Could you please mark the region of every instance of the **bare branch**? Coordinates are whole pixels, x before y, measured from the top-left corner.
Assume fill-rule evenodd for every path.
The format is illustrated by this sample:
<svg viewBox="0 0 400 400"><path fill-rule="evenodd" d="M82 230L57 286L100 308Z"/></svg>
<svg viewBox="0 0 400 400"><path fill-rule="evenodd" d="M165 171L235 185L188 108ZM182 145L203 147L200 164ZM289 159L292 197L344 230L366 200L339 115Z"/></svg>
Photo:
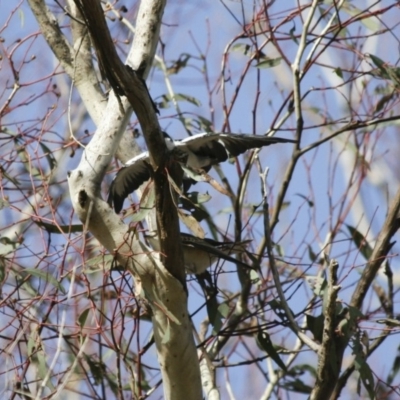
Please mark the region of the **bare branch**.
<svg viewBox="0 0 400 400"><path fill-rule="evenodd" d="M329 397L335 386L339 374L342 361L341 357L336 351L336 333L335 331L337 323L336 318L336 307L337 295L341 287L337 285L337 276L338 264L336 260L331 260L329 267L329 274L326 301L323 314L324 318L322 343L319 350L318 359L317 380L313 391L310 397L313 400L322 400Z"/></svg>

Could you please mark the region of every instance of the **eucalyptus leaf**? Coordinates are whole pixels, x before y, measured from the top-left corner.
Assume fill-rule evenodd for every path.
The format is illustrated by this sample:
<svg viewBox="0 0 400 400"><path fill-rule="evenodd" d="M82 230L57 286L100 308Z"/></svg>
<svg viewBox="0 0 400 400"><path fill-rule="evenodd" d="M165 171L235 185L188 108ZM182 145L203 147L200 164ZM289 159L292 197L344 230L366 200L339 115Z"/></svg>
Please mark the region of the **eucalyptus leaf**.
<svg viewBox="0 0 400 400"><path fill-rule="evenodd" d="M28 274L35 277L43 280L51 284L61 291L64 294L66 294L66 291L63 286L59 283L57 279L53 277L50 273L42 271L37 269L29 268L30 269L25 269L21 271L24 275Z"/></svg>
<svg viewBox="0 0 400 400"><path fill-rule="evenodd" d="M259 347L267 353L276 363L279 367L285 371L287 370L286 366L281 359L272 342L270 338L270 335L264 330L259 329L257 336L256 341Z"/></svg>

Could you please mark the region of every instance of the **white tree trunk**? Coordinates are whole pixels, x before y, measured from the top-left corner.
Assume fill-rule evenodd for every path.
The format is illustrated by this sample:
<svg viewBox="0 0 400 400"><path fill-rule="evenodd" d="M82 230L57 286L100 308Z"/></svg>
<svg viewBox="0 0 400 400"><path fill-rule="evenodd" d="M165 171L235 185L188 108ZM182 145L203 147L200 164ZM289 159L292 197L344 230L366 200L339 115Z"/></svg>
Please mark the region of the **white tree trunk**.
<svg viewBox="0 0 400 400"><path fill-rule="evenodd" d="M154 333L158 356L163 378L165 399L202 399L199 365L192 333L192 326L187 309L187 295L181 282L171 275L156 256L147 252L147 248L128 228L102 198L100 189L103 178L112 158L116 152L123 162L132 157L135 146L130 144L132 140L127 135L117 153L118 146L124 133L132 112L132 108L124 96L121 100L121 105L111 91L107 104L100 90L92 63L87 30L83 29L81 24L72 22L74 44L71 46L60 30L56 21L47 8L43 0L29 0L32 9L51 48L74 83L89 113L97 127L92 139L85 149L78 167L67 174L72 204L85 229L95 236L100 243L111 253L115 255L117 262L131 272L135 280L136 294L144 297L152 308ZM135 36L127 62L135 70L144 63L147 67L145 77L152 62L159 35L160 26L165 4L165 0L146 0L141 2L137 20ZM69 8L79 21L80 17L73 2L69 0Z"/></svg>

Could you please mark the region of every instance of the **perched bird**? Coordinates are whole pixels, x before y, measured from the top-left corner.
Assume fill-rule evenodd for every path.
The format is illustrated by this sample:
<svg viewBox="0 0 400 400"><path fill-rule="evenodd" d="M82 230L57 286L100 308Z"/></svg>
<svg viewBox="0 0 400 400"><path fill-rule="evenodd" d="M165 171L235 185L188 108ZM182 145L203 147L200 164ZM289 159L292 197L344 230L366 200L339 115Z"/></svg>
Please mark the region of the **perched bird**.
<svg viewBox="0 0 400 400"><path fill-rule="evenodd" d="M197 170L202 169L208 172L212 166L226 160L231 157L235 157L250 149L259 148L277 143L295 143L297 141L285 138L238 134L216 133L205 132L179 140L174 141L168 134L164 133L164 136L167 148L171 151L178 161L191 169ZM122 210L124 200L127 196L138 188L141 184L150 179L149 162L149 153L145 152L128 161L117 173L111 184L107 201L113 207L118 214ZM184 177L184 187L186 191L192 182L190 178Z"/></svg>
<svg viewBox="0 0 400 400"><path fill-rule="evenodd" d="M252 268L247 264L230 256L241 252L245 252L245 246L252 241L251 240L243 241L237 243L233 242L220 242L208 238L202 239L186 233L181 233L181 240L183 248L184 260L185 267L187 272L193 274L201 274L214 263L219 259L221 259L232 262L247 268ZM160 251L159 242L156 234L150 234L145 236L155 251Z"/></svg>

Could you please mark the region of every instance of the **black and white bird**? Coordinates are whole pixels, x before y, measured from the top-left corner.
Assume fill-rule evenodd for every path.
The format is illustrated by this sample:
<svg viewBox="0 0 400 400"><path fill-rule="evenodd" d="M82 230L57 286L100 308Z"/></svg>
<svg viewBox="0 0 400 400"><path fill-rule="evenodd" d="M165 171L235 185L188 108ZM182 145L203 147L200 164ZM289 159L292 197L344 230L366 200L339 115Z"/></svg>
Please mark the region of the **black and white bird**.
<svg viewBox="0 0 400 400"><path fill-rule="evenodd" d="M180 236L183 248L184 262L187 273L194 274L201 274L213 264L220 259L231 262L246 268L254 268L233 257L233 255L246 252L246 247L252 240L247 240L239 242L233 242L229 241L221 242L208 238L202 239L186 233L181 233ZM151 246L156 251L160 251L159 241L155 233L145 235Z"/></svg>
<svg viewBox="0 0 400 400"><path fill-rule="evenodd" d="M272 137L257 135L235 134L204 132L179 140L174 141L168 134L164 133L167 149L177 155L177 160L187 167L194 170L204 169L207 173L212 166L224 161L231 157L235 157L243 153L248 150L278 143L296 143L296 140L276 137ZM126 197L151 177L149 167L149 152L144 152L130 160L119 170L111 184L107 202L119 213L123 207L123 203ZM188 182L186 189L191 185Z"/></svg>

